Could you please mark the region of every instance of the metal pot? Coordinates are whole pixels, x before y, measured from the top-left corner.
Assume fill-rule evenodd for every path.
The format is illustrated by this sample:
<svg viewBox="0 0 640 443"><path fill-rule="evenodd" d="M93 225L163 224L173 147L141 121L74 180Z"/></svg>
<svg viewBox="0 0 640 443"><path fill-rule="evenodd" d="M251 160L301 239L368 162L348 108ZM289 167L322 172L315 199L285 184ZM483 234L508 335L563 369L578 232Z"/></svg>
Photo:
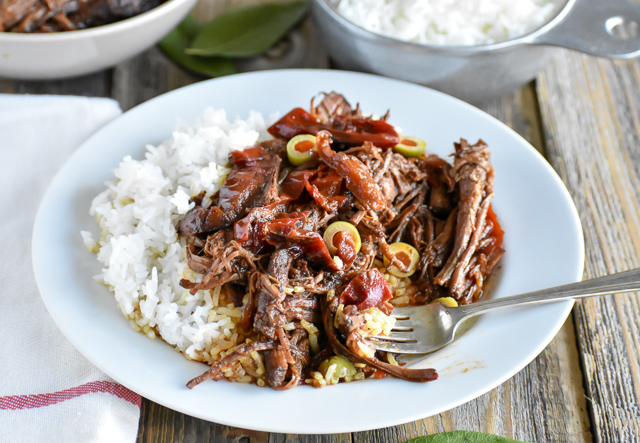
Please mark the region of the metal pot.
<svg viewBox="0 0 640 443"><path fill-rule="evenodd" d="M374 73L425 85L473 103L497 96L513 90L531 81L560 46L597 56L621 59L634 57L640 55L640 4L627 0L569 0L556 16L541 28L524 36L495 44L472 46L446 46L417 44L384 36L365 30L342 17L324 0L313 0L313 16L326 50L340 68Z"/></svg>

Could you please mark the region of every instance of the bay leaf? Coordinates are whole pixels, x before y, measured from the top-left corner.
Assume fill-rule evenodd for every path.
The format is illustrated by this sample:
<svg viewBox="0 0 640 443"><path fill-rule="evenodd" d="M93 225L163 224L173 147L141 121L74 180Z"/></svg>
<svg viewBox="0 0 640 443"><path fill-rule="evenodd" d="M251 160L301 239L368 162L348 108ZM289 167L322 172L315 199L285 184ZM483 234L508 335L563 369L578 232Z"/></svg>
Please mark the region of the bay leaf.
<svg viewBox="0 0 640 443"><path fill-rule="evenodd" d="M518 441L504 437L496 435L471 431L466 431L462 430L428 435L408 440L408 443L523 443Z"/></svg>
<svg viewBox="0 0 640 443"><path fill-rule="evenodd" d="M225 11L216 17L203 28L194 39L191 47L186 50L187 54L205 56L247 57L259 54L268 49L285 36L288 31L304 16L307 10L307 2L302 0L291 0L284 2L269 2Z"/></svg>
<svg viewBox="0 0 640 443"><path fill-rule="evenodd" d="M199 21L192 16L188 14L183 21L179 24L177 28L180 32L184 34L184 36L191 40L204 28L204 24Z"/></svg>
<svg viewBox="0 0 640 443"><path fill-rule="evenodd" d="M183 22L163 39L158 45L163 52L173 61L184 68L192 72L206 76L213 77L219 77L236 73L237 72L231 60L220 57L204 57L186 54L185 50L190 46L193 39L200 31L204 25L189 15Z"/></svg>

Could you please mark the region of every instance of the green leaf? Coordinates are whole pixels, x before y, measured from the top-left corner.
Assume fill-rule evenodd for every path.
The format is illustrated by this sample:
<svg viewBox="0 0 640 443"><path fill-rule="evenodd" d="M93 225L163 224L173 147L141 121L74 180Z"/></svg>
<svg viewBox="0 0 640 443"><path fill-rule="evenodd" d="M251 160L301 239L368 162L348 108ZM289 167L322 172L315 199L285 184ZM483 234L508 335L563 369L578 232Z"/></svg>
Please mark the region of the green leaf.
<svg viewBox="0 0 640 443"><path fill-rule="evenodd" d="M199 21L189 14L177 27L188 39L192 40L203 28L204 24Z"/></svg>
<svg viewBox="0 0 640 443"><path fill-rule="evenodd" d="M406 443L518 443L518 441L496 435L476 432L472 431L454 431L452 432L448 432L429 435L416 438L410 440Z"/></svg>
<svg viewBox="0 0 640 443"><path fill-rule="evenodd" d="M236 69L231 60L219 57L207 58L186 54L185 49L189 47L193 38L202 29L203 25L189 15L182 23L162 40L159 44L160 49L171 59L179 65L190 71L207 76L214 77L218 77L236 73Z"/></svg>
<svg viewBox="0 0 640 443"><path fill-rule="evenodd" d="M307 9L307 1L299 0L292 1L261 3L252 6L227 10L216 17L208 24L202 30L195 38L192 45L186 52L192 55L208 56L245 57L256 55L268 49L281 39L304 15Z"/></svg>

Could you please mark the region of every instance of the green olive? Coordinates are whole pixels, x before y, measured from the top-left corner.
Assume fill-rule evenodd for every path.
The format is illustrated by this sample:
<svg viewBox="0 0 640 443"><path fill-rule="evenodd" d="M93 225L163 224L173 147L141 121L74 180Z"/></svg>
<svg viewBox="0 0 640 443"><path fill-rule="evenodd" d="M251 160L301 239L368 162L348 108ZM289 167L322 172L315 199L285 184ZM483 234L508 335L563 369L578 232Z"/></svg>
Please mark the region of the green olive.
<svg viewBox="0 0 640 443"><path fill-rule="evenodd" d="M316 138L314 135L304 134L293 136L287 144L287 153L290 164L297 166L302 164L313 158L315 154Z"/></svg>
<svg viewBox="0 0 640 443"><path fill-rule="evenodd" d="M400 242L390 244L390 250L394 253L395 257L408 267L408 272L401 272L395 265L388 269L389 273L399 278L408 277L414 274L417 269L420 258L419 252L409 244ZM389 261L385 256L384 261L385 266L389 266Z"/></svg>
<svg viewBox="0 0 640 443"><path fill-rule="evenodd" d="M333 255L335 255L337 251L336 245L333 244L334 236L340 231L342 231L353 239L356 248L355 252L356 254L360 251L361 245L361 239L357 228L352 224L347 222L339 221L333 223L326 228L323 238L329 251Z"/></svg>
<svg viewBox="0 0 640 443"><path fill-rule="evenodd" d="M348 376L348 377L353 378L357 371L353 364L348 360L342 357L338 356L333 356L328 359L322 362L319 367L319 372L321 372L323 376L326 376L328 368L335 363L336 367L332 377L337 377L338 379L342 379Z"/></svg>
<svg viewBox="0 0 640 443"><path fill-rule="evenodd" d="M454 298L450 297L441 297L436 299L433 301L438 301L445 305L447 307L458 307L458 303L457 302Z"/></svg>
<svg viewBox="0 0 640 443"><path fill-rule="evenodd" d="M421 157L424 153L426 149L426 142L418 137L406 136L408 137L401 137L400 142L394 148L395 151L401 154L406 157L412 157L417 158Z"/></svg>

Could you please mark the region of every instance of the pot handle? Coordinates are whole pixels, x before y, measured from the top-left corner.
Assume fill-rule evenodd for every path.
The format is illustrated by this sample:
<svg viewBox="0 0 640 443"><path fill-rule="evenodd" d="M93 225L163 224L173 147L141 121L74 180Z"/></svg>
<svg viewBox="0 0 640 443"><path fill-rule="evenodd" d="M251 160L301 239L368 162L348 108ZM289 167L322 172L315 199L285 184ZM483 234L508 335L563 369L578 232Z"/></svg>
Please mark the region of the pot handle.
<svg viewBox="0 0 640 443"><path fill-rule="evenodd" d="M629 58L640 55L640 3L633 0L576 0L574 4L559 22L551 25L549 30L535 37L532 43L560 46L597 56L620 59Z"/></svg>

